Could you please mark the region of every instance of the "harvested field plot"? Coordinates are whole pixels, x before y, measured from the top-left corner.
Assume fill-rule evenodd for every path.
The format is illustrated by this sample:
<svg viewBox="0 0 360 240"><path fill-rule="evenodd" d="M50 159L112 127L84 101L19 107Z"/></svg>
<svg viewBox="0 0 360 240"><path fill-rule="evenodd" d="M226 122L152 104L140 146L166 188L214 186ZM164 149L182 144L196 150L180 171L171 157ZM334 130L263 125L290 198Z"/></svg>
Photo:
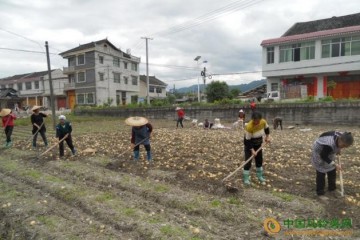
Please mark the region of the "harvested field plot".
<svg viewBox="0 0 360 240"><path fill-rule="evenodd" d="M252 169L252 186L246 189L241 183L241 170L225 183L239 190L233 193L229 192L221 180L238 167L243 160L243 132L239 130L206 130L193 128L175 129L175 122L153 121L154 135L151 141L154 163L149 165L145 159L145 149L141 146L140 151L141 157L138 163L133 163L130 145L130 127L124 126L123 121L111 119L100 120L80 119L73 122L73 140L79 154L71 156L69 149L65 148L65 158L59 160L57 148L38 159L38 154L46 150L39 139L39 150L31 150L30 131L27 126L15 127L13 149L0 149L0 239L221 239L272 239L263 233L263 223L266 217L272 217L282 223L287 219L352 219L352 235L345 238L360 239L360 185L359 181L360 161L360 128L337 128L355 133L355 145L343 151L341 158L344 166L345 198L330 198L328 203L319 201L315 194L315 172L310 163L311 145L319 134L332 129L328 127L308 127L311 131L302 132L297 128L271 132L273 142L264 149L264 164L266 184L261 186L256 179L254 165ZM293 239L314 239L310 236L294 236ZM48 131L48 136L54 144L53 131ZM283 238L291 240L291 235Z"/></svg>

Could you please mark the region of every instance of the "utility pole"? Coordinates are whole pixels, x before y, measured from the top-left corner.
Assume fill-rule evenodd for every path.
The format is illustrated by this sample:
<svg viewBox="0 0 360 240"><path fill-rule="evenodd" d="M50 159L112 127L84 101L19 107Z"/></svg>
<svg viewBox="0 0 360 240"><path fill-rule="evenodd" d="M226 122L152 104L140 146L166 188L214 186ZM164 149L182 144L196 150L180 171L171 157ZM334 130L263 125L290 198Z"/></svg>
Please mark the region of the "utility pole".
<svg viewBox="0 0 360 240"><path fill-rule="evenodd" d="M199 75L197 79L198 81L198 87L197 91L198 101L199 103L201 101L200 94L200 88L199 79ZM197 62L197 68L199 68L199 62L198 62L201 57L202 56L198 56L193 60Z"/></svg>
<svg viewBox="0 0 360 240"><path fill-rule="evenodd" d="M49 78L50 96L51 109L52 113L53 125L54 130L56 128L56 124L55 107L55 100L54 96L52 80L51 73L50 59L49 54L48 42L46 41L45 40L45 44L47 60L48 74Z"/></svg>
<svg viewBox="0 0 360 240"><path fill-rule="evenodd" d="M148 40L153 40L153 38L145 37L141 37L141 39L145 39L146 43L146 74L147 90L147 104L150 104L149 87L149 74L148 57Z"/></svg>

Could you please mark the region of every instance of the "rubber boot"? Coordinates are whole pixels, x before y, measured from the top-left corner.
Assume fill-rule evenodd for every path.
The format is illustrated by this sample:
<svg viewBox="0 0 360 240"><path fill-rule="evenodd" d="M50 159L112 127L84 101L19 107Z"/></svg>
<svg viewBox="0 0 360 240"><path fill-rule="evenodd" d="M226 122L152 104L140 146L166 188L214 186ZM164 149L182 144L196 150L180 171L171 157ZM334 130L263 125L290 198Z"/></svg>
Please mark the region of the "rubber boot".
<svg viewBox="0 0 360 240"><path fill-rule="evenodd" d="M265 179L263 175L263 168L261 167L257 168L256 169L256 175L258 179L261 183L264 183L265 181Z"/></svg>
<svg viewBox="0 0 360 240"><path fill-rule="evenodd" d="M243 170L243 183L248 186L250 185L250 171L248 170Z"/></svg>
<svg viewBox="0 0 360 240"><path fill-rule="evenodd" d="M76 155L77 151L76 148L74 148L70 151L72 151L73 156Z"/></svg>
<svg viewBox="0 0 360 240"><path fill-rule="evenodd" d="M136 163L139 159L139 151L134 151L134 161L136 161Z"/></svg>
<svg viewBox="0 0 360 240"><path fill-rule="evenodd" d="M8 141L6 147L8 148L12 147L12 141L9 142Z"/></svg>
<svg viewBox="0 0 360 240"><path fill-rule="evenodd" d="M33 147L31 148L36 149L36 143L33 139L32 146Z"/></svg>
<svg viewBox="0 0 360 240"><path fill-rule="evenodd" d="M147 161L150 162L152 161L152 156L151 151L147 151Z"/></svg>

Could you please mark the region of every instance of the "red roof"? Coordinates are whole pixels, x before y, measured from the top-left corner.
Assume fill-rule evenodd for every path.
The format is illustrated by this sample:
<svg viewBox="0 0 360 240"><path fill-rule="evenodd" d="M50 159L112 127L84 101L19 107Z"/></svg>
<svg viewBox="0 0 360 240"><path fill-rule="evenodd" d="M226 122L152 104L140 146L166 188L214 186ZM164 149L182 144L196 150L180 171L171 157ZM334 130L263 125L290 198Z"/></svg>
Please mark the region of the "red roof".
<svg viewBox="0 0 360 240"><path fill-rule="evenodd" d="M341 35L352 33L360 32L360 26L350 26L352 27L347 27L321 31L302 34L287 36L278 38L263 40L261 44L261 46L271 45L287 43L298 41L314 39L317 39L321 37L327 37Z"/></svg>

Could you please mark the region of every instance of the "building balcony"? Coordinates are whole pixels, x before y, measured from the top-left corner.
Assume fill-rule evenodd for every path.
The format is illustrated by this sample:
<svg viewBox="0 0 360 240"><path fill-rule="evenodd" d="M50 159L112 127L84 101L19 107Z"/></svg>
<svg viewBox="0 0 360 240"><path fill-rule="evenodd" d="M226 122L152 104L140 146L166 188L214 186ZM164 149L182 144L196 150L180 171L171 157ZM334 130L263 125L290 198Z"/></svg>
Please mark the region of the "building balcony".
<svg viewBox="0 0 360 240"><path fill-rule="evenodd" d="M63 74L68 74L76 72L75 71L75 66L70 66L68 67L63 67Z"/></svg>
<svg viewBox="0 0 360 240"><path fill-rule="evenodd" d="M71 82L73 83L65 83L64 86L64 91L74 90L75 88L75 82Z"/></svg>

